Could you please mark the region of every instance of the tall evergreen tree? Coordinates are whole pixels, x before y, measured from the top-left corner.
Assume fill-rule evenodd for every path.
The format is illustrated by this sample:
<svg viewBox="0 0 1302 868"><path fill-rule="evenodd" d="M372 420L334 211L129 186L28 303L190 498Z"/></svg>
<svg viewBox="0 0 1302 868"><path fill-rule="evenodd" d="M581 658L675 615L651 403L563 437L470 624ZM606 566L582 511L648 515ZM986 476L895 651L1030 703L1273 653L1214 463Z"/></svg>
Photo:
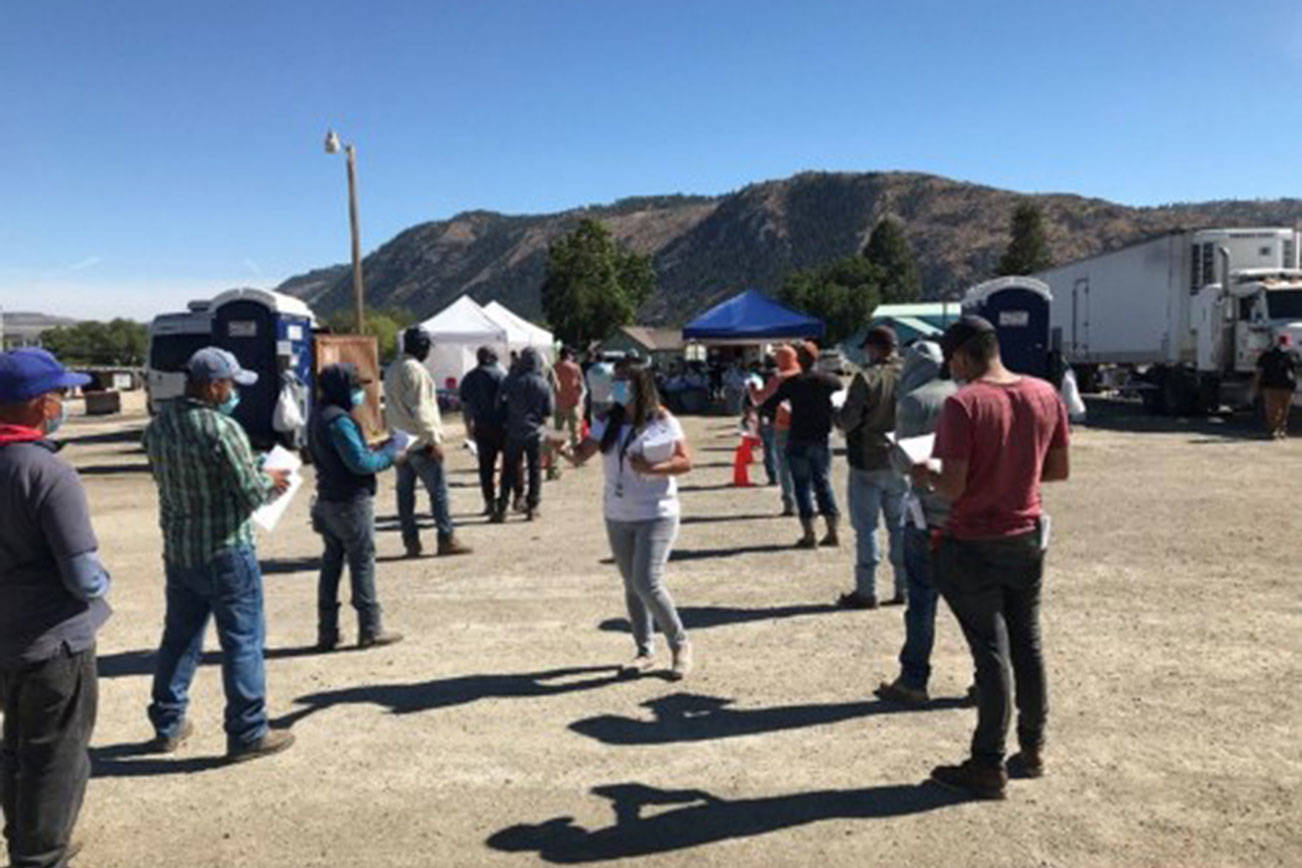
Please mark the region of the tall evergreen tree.
<svg viewBox="0 0 1302 868"><path fill-rule="evenodd" d="M1016 207L1012 215L1010 244L998 264L998 275L1027 275L1050 267L1052 262L1044 232L1043 215L1039 206L1032 202L1023 202Z"/></svg>
<svg viewBox="0 0 1302 868"><path fill-rule="evenodd" d="M881 269L860 256L850 256L818 268L793 272L787 275L778 293L778 299L787 305L824 321L827 327L825 342L830 346L840 342L867 323L881 299Z"/></svg>
<svg viewBox="0 0 1302 868"><path fill-rule="evenodd" d="M881 299L887 303L900 303L914 301L921 296L921 284L917 261L898 221L889 216L880 220L871 234L863 253L864 257L881 270Z"/></svg>
<svg viewBox="0 0 1302 868"><path fill-rule="evenodd" d="M637 310L650 296L655 286L655 274L649 257L621 249L604 226L596 220L583 219L574 231L554 242L549 248L541 300L549 324L560 340L572 345L582 345L589 341L605 339L619 327L630 323Z"/></svg>

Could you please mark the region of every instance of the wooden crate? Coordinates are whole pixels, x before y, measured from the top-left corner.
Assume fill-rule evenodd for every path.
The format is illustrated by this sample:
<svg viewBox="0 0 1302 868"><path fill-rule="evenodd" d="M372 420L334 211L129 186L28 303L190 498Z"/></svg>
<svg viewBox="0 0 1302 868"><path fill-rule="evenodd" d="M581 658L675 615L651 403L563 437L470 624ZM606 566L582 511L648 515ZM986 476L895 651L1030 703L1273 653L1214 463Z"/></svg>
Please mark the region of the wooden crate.
<svg viewBox="0 0 1302 868"><path fill-rule="evenodd" d="M336 334L320 334L315 336L315 373L319 374L322 369L330 364L349 363L354 364L361 378L373 381L366 387L366 402L354 411L354 417L362 427L368 440L373 442L384 439L388 436L383 420L381 405L381 381L377 339L373 336Z"/></svg>

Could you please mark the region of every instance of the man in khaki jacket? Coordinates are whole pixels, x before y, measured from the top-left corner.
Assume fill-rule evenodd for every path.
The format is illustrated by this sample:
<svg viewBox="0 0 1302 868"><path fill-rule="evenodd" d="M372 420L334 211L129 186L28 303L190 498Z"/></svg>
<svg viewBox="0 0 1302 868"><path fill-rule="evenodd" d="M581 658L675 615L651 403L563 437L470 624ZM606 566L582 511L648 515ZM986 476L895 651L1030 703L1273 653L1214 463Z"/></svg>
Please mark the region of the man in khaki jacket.
<svg viewBox="0 0 1302 868"><path fill-rule="evenodd" d="M418 326L413 326L403 333L403 353L387 368L385 380L386 413L389 427L407 432L413 437L405 460L396 465L396 500L404 545L408 557L419 557L423 551L415 516L415 487L418 476L428 491L438 536L438 555L468 554L473 550L457 541L452 519L444 459L444 437L434 381L424 363L432 348L431 336Z"/></svg>

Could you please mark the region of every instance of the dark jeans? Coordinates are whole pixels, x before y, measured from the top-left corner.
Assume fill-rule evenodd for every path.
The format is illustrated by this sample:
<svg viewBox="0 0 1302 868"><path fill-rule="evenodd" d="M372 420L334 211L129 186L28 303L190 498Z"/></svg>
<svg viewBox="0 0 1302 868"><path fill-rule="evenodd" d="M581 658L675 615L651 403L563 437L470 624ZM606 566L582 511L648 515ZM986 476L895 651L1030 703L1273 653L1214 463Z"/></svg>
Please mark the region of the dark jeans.
<svg viewBox="0 0 1302 868"><path fill-rule="evenodd" d="M776 430L771 422L761 422L759 432L763 447L763 462L767 481L769 485L777 484L779 471L776 441Z"/></svg>
<svg viewBox="0 0 1302 868"><path fill-rule="evenodd" d="M432 514L440 541L451 538L455 529L451 516L446 471L443 463L424 453L415 452L409 454L406 460L395 465L396 471L395 486L398 512L403 542L409 548L419 544L419 530L415 516L415 489L417 478L422 481L430 497Z"/></svg>
<svg viewBox="0 0 1302 868"><path fill-rule="evenodd" d="M932 575L932 559L930 551L930 531L918 529L910 523L903 528L903 559L907 585L907 607L904 614L905 630L905 641L899 656L901 667L901 681L905 686L917 690L926 690L931 669L929 661L933 649L938 593Z"/></svg>
<svg viewBox="0 0 1302 868"><path fill-rule="evenodd" d="M98 700L96 654L94 647L77 653L62 651L54 657L37 663L0 668L0 695L3 701L3 747L0 751L0 796L3 806L4 828L11 868L51 868L62 865L82 803L91 767L87 749L96 718Z"/></svg>
<svg viewBox="0 0 1302 868"><path fill-rule="evenodd" d="M1003 762L1015 678L1019 744L1024 748L1039 748L1043 744L1047 707L1046 681L1041 646L1039 615L1044 553L1039 549L1037 532L1004 539L969 541L946 538L938 553L935 576L940 590L957 617L973 654L979 698L977 727L972 740L972 758L996 767Z"/></svg>
<svg viewBox="0 0 1302 868"><path fill-rule="evenodd" d="M164 631L158 654L148 715L159 736L174 737L184 720L188 703L188 690L201 657L204 634L210 613L214 618L222 651L222 672L226 703L224 719L228 748L244 747L260 740L268 731L264 661L265 627L262 578L255 551L250 545L221 550L208 563L196 568L166 563L166 610Z"/></svg>
<svg viewBox="0 0 1302 868"><path fill-rule="evenodd" d="M829 472L832 458L831 447L826 441L815 443L795 441L787 441L786 456L792 477L797 508L801 519L811 519L815 514L814 502L816 498L818 510L822 515L835 518L839 515L830 480Z"/></svg>
<svg viewBox="0 0 1302 868"><path fill-rule="evenodd" d="M486 505L492 505L495 501L495 472L497 460L504 448L505 435L498 429L477 429L475 435L478 459L478 470L482 496Z"/></svg>
<svg viewBox="0 0 1302 868"><path fill-rule="evenodd" d="M518 467L523 456L527 462L527 473L528 485L526 503L530 508L535 508L540 504L541 484L540 462L541 454L541 445L538 436L527 439L507 439L505 451L505 467L502 478L498 506L499 510L505 510L511 499L512 490L518 497L521 493L521 476L511 471Z"/></svg>
<svg viewBox="0 0 1302 868"><path fill-rule="evenodd" d="M375 534L373 497L365 496L349 501L317 501L312 508L313 527L322 537L325 545L318 584L318 630L322 638L338 638L338 587L345 561L348 565L351 591L351 604L357 612L360 636L367 637L381 633L381 611L377 599L375 584Z"/></svg>

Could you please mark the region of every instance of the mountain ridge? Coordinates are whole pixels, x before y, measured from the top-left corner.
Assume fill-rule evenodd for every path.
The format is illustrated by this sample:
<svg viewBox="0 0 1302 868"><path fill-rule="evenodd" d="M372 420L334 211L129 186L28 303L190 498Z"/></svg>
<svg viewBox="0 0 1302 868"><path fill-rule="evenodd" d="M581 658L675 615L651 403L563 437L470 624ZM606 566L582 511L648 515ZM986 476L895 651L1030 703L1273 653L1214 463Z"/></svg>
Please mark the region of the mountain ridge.
<svg viewBox="0 0 1302 868"><path fill-rule="evenodd" d="M540 292L548 244L589 216L602 221L622 244L653 257L657 275L656 292L639 313L639 323L675 326L732 293L751 287L774 292L790 270L814 267L861 250L875 224L886 215L899 219L918 259L925 298L939 298L991 276L1004 249L1012 210L1020 201L1036 201L1044 211L1047 240L1055 262L1065 262L1176 229L1208 226L1293 225L1302 218L1302 199L1222 200L1135 207L1072 193L1022 193L916 172L808 172L782 179L756 182L719 196L674 194L625 197L608 204L581 206L547 214L507 214L481 209L407 227L363 259L368 305L403 308L420 317L431 315L465 292L481 303L498 300L527 317L542 320ZM352 305L351 268L341 263L291 277L277 288L306 300L324 315Z"/></svg>

